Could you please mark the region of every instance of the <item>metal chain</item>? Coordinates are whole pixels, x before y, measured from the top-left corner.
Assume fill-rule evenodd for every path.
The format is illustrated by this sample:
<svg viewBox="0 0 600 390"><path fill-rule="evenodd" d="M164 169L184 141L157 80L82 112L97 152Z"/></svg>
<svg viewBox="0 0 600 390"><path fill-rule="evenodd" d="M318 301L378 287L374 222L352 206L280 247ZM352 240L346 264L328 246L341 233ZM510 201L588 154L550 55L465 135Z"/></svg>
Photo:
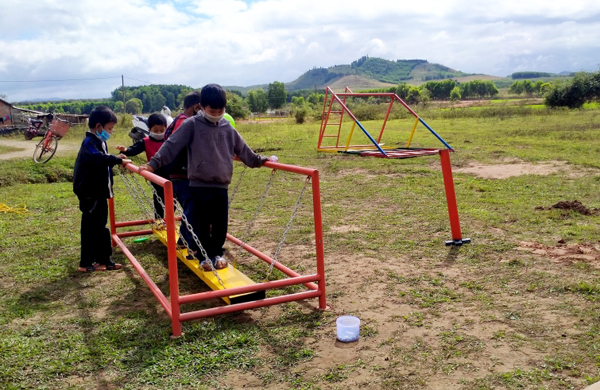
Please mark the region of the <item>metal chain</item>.
<svg viewBox="0 0 600 390"><path fill-rule="evenodd" d="M195 233L184 212L179 202L174 198L174 203L177 210L181 214L182 218L181 220L185 225L192 236L196 245L199 249L205 262L210 265L212 272L217 279L218 283L225 289L226 288L224 282L220 277L211 260L208 256L199 239ZM193 260L198 261L198 266L202 268L201 262L196 256L191 249L188 243L185 239L181 233L180 233L179 237L188 251L188 254L192 256Z"/></svg>
<svg viewBox="0 0 600 390"><path fill-rule="evenodd" d="M294 208L292 212L281 239L275 252L273 258L273 260L270 265L265 278L265 281L267 281L272 272L274 265L276 262L285 241L286 236L289 231L291 227L297 211L300 205L304 194L311 179L311 176L307 176L306 181L305 179L304 185L299 195Z"/></svg>
<svg viewBox="0 0 600 390"><path fill-rule="evenodd" d="M275 174L277 170L274 168L271 172L271 175L265 187L265 189L261 197L258 205L255 211L253 218L248 226L243 239L241 241L241 245L239 246L238 255L234 259L234 268L237 264L237 257L241 256L243 248L249 239L251 230L257 218L258 214L262 207L266 198L268 191L272 184Z"/></svg>
<svg viewBox="0 0 600 390"><path fill-rule="evenodd" d="M181 214L182 220L191 234L203 257L210 266L213 273L217 279L219 284L225 289L226 288L224 282L220 277L211 260L208 256L199 239L193 230L179 202L174 197L174 202L177 212ZM119 173L130 193L134 194L139 198L139 194L132 184L128 182L124 175L119 172ZM192 256L194 260L198 261L199 267L201 267L201 262L194 254L184 237L180 234L179 238L180 238L188 250L188 254ZM163 213L166 212L166 208L162 198L158 194L155 188L148 182L153 194L158 200L163 210ZM146 212L152 215L151 220L154 219L154 210L151 205L150 209L146 208ZM162 228L166 226L161 218L161 223L158 224L157 228ZM137 188L143 191L141 186L135 179L131 179L139 187ZM143 202L135 202L137 203L147 205Z"/></svg>
<svg viewBox="0 0 600 390"><path fill-rule="evenodd" d="M228 208L230 208L231 204L232 204L234 199L237 192L248 167L244 163L244 166L239 178L233 191L230 197L228 204Z"/></svg>
<svg viewBox="0 0 600 390"><path fill-rule="evenodd" d="M130 180L135 181L135 178L129 178L127 172L122 173L120 168L117 172L118 173L129 192L136 200L134 200L140 211L142 215L147 214L149 220L154 220L154 213L151 204L148 209L147 197L140 195L131 183Z"/></svg>
<svg viewBox="0 0 600 390"><path fill-rule="evenodd" d="M150 214L152 215L151 220L153 220L153 227L158 230L165 230L166 224L164 218L160 218L156 210L154 210L154 206L155 205L151 204L150 209L151 210ZM156 196L160 203L163 210L163 216L164 214L164 205L161 198L157 194L154 188L147 179L146 181L151 189L154 196ZM143 189L141 184L136 180L131 180L141 193L145 193L144 189Z"/></svg>

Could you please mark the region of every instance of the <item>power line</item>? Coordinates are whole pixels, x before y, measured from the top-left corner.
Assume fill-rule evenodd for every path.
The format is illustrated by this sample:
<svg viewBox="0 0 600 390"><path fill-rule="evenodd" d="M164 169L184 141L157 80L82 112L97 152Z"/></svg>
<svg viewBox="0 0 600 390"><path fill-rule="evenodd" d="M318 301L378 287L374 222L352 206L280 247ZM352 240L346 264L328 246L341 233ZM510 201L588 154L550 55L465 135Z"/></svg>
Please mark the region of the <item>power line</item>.
<svg viewBox="0 0 600 390"><path fill-rule="evenodd" d="M150 82L141 80L124 76L125 79L137 81L149 84L153 84Z"/></svg>
<svg viewBox="0 0 600 390"><path fill-rule="evenodd" d="M94 78L67 79L59 79L37 80L0 80L0 83L26 83L47 82L53 82L74 81L83 81L98 80L102 80L119 78L122 76L118 76L114 77Z"/></svg>

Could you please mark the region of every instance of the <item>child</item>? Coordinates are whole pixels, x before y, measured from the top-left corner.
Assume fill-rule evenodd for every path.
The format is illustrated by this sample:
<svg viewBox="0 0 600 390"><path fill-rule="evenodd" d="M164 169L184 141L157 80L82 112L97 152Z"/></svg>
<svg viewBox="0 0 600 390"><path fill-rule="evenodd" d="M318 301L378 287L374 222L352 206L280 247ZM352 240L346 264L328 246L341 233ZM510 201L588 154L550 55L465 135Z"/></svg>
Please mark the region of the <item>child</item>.
<svg viewBox="0 0 600 390"><path fill-rule="evenodd" d="M268 159L252 151L240 135L223 116L226 103L226 92L220 85L210 84L202 88L200 104L203 112L185 121L176 132L171 135L160 150L147 164L140 167L140 171L146 169L152 172L170 163L182 149L187 148L188 154L188 167L187 171L190 184L192 226L212 264L203 259L201 266L206 272L213 268L222 269L228 266L227 261L222 257L228 222L228 198L227 191L233 172L233 155L238 156L248 167L261 167ZM194 246L191 250L200 249Z"/></svg>
<svg viewBox="0 0 600 390"><path fill-rule="evenodd" d="M161 114L153 113L148 118L149 136L145 137L141 140L135 142L132 146L128 148L122 145L117 145L116 149L120 151L126 156L135 156L145 151L148 162L153 157L163 144L163 139L167 126L166 118ZM160 219L164 218L164 211L160 201L164 204L164 191L163 187L154 183L151 183L156 192L153 196L154 203L155 217L156 219ZM160 176L166 176L165 172L155 172Z"/></svg>
<svg viewBox="0 0 600 390"><path fill-rule="evenodd" d="M115 115L107 106L98 106L90 113L88 125L90 129L81 145L74 168L73 190L79 199L79 207L82 213L81 228L81 259L78 271L86 273L96 271L117 270L122 268L121 264L115 264L111 257L112 249L110 233L106 226L108 215L108 208L107 199L113 197L112 187L113 183L112 167L119 164L124 165L130 162L124 155L115 156L108 154L106 142L112 134L114 125L118 122Z"/></svg>
<svg viewBox="0 0 600 390"><path fill-rule="evenodd" d="M177 156L169 166L169 177L172 183L174 193L181 205L183 212L191 224L191 218L189 182L187 175L187 149L182 149ZM197 114L200 110L200 92L194 91L185 96L183 102L184 112L178 115L167 129L164 136L165 141L178 129L185 120ZM186 243L192 244L194 240L185 223L180 224L180 237L177 243L178 247L182 248L183 244L182 237Z"/></svg>

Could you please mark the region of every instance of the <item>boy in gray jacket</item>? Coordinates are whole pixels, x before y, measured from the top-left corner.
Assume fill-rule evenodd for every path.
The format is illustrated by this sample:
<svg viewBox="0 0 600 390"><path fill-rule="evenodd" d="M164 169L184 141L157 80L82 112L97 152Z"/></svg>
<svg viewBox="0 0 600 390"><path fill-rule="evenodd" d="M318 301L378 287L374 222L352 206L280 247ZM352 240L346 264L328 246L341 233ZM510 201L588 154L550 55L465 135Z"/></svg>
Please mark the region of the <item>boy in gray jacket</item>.
<svg viewBox="0 0 600 390"><path fill-rule="evenodd" d="M233 170L233 159L234 155L251 168L262 166L269 159L253 152L241 136L231 125L228 120L223 118L226 104L226 91L218 84L209 84L201 89L200 105L203 111L184 121L177 131L173 133L154 156L147 164L140 166L140 171L146 169L152 172L171 163L183 148L188 148L188 178L190 182L190 212L186 216L211 261L212 265L203 260L201 264L205 271L211 270L213 265L216 269L226 268L229 264L223 257L223 247L226 237L228 222L228 187L231 181ZM199 251L197 244L188 242L192 251Z"/></svg>

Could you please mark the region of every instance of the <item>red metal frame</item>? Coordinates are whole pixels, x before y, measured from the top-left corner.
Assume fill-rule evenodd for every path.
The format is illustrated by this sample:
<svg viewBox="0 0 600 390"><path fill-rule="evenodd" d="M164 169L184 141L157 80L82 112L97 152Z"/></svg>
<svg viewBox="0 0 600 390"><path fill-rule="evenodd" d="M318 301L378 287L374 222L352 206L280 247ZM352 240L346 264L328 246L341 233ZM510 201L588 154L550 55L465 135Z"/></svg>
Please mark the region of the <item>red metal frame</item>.
<svg viewBox="0 0 600 390"><path fill-rule="evenodd" d="M377 143L380 143L384 130L389 118L394 101L401 103L415 118L420 118L399 96L394 93L353 93L347 86L344 93L334 93L330 87L326 87L323 109L322 119L320 129L317 149L334 149L339 148L339 140L343 118L345 111L353 120L357 120L345 104L347 97L390 97L390 103L379 134L377 138ZM340 113L340 121L337 135L325 135L325 131L329 123L328 123L333 106L335 102L339 103L341 107L341 111L333 111L333 113ZM336 146L322 146L322 140L327 137L336 137ZM360 147L367 147L373 145L352 145L353 148ZM331 100L327 112L326 112L328 100ZM336 122L330 125L338 125ZM331 94L331 98L327 97Z"/></svg>
<svg viewBox="0 0 600 390"><path fill-rule="evenodd" d="M170 300L164 295L120 238L152 234L152 230L145 230L117 233L117 228L152 224L151 220L116 222L114 199L109 199L110 230L113 246L118 246L171 318L173 337L182 336L181 322L204 317L311 298L319 296L319 309L326 309L324 252L319 177L318 170L277 163L265 162L264 167L310 176L312 185L317 273L303 276L278 262L273 265L290 278L239 287L180 296L177 266L175 219L173 208L173 188L171 182L147 171L140 172L144 178L164 188L165 218L167 233L167 246L169 277ZM215 298L284 287L299 284L306 286L308 291L207 309L182 313L179 305ZM273 259L246 243L242 248L270 264ZM242 243L239 239L227 234L227 239L240 247ZM137 174L138 167L129 162L125 168Z"/></svg>

